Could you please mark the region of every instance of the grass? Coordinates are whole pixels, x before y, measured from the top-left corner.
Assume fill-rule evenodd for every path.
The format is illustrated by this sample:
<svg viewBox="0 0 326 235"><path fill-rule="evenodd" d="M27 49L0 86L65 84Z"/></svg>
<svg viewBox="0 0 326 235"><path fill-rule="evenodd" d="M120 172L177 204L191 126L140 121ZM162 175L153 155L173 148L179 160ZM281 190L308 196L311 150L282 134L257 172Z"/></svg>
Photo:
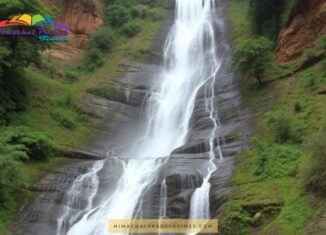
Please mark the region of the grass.
<svg viewBox="0 0 326 235"><path fill-rule="evenodd" d="M325 62L320 62L312 67L281 80L276 79L281 75L293 71L308 57L305 55L296 61L281 66L276 63L267 70L267 76L265 81L271 81L260 87L256 86L255 79L240 80L241 88L244 94L244 104L251 109L253 115L249 123L250 127L255 132L250 149L237 158L235 172L227 184L234 189L229 198L228 204L220 217L220 223L224 234L277 234L281 235L298 234L319 234L314 230L309 229L318 222L320 217L325 213L324 199L317 197L312 205L311 199L312 195L306 192L304 187L305 175L311 160L310 153L306 145L310 138L326 124L326 96L316 94L320 91L326 90L326 80L324 66ZM227 12L230 19L230 34L234 45L242 36L251 35L247 30L251 28L247 18L248 8L248 1L234 0L228 2ZM282 143L276 143L274 126L268 125L268 116L272 113L281 113L287 116L292 129L300 138L294 141L292 137ZM314 56L320 53L319 47L308 50ZM258 221L253 218L258 213L262 214ZM285 148L285 154L279 151ZM276 151L273 146L279 146Z"/></svg>

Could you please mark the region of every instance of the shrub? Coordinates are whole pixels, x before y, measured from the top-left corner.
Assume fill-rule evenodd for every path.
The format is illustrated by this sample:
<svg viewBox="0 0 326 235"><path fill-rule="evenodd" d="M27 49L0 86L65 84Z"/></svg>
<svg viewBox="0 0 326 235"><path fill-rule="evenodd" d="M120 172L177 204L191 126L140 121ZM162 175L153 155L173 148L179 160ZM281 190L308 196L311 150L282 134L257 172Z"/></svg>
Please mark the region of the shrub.
<svg viewBox="0 0 326 235"><path fill-rule="evenodd" d="M320 37L316 43L316 45L317 49L325 52L326 50L326 35L324 35Z"/></svg>
<svg viewBox="0 0 326 235"><path fill-rule="evenodd" d="M24 184L24 179L21 172L21 164L17 161L9 157L3 156L3 150L1 144L0 147L0 208L3 208L6 204L7 206L8 201L13 201L15 197L14 196L21 188Z"/></svg>
<svg viewBox="0 0 326 235"><path fill-rule="evenodd" d="M294 142L296 143L301 142L301 138L299 134L299 130L295 129L292 121L288 115L281 111L276 111L278 112L271 112L267 113L266 117L267 119L267 124L273 136L275 142L280 143L284 143L290 141Z"/></svg>
<svg viewBox="0 0 326 235"><path fill-rule="evenodd" d="M282 0L250 0L251 10L251 15L254 28L254 32L258 35L264 35L268 37L273 40L276 39L281 28L281 15L285 2Z"/></svg>
<svg viewBox="0 0 326 235"><path fill-rule="evenodd" d="M294 111L298 113L302 111L303 110L302 103L298 100L297 100L294 105Z"/></svg>
<svg viewBox="0 0 326 235"><path fill-rule="evenodd" d="M302 155L301 151L296 148L296 147L292 145L278 144L258 144L256 150L252 151L251 154L255 160L255 165L254 174L262 179L269 178L276 178L288 176L295 176L297 172L298 161Z"/></svg>
<svg viewBox="0 0 326 235"><path fill-rule="evenodd" d="M99 27L95 32L91 33L90 37L89 48L96 48L103 52L109 52L112 50L114 43L115 38L114 36L114 32L108 27Z"/></svg>
<svg viewBox="0 0 326 235"><path fill-rule="evenodd" d="M302 75L301 79L300 79L303 86L305 88L313 90L316 86L316 81L317 79L315 74L314 71L310 70L308 70Z"/></svg>
<svg viewBox="0 0 326 235"><path fill-rule="evenodd" d="M85 66L88 70L92 71L93 70L97 67L99 67L105 63L105 57L102 51L96 48L92 48L89 50L88 51L86 59Z"/></svg>
<svg viewBox="0 0 326 235"><path fill-rule="evenodd" d="M118 89L114 87L111 86L105 87L92 88L87 91L95 95L109 99L109 100L120 101L122 97Z"/></svg>
<svg viewBox="0 0 326 235"><path fill-rule="evenodd" d="M75 129L77 125L74 119L63 109L56 109L51 112L51 117L56 121L63 127L68 129L73 130Z"/></svg>
<svg viewBox="0 0 326 235"><path fill-rule="evenodd" d="M160 0L138 0L136 1L140 4L148 5L152 7L153 6L157 5L159 1Z"/></svg>
<svg viewBox="0 0 326 235"><path fill-rule="evenodd" d="M12 72L3 74L2 78L0 74L0 126L8 124L11 120L10 114L17 112L24 111L28 101L25 87L22 81L23 81L20 73Z"/></svg>
<svg viewBox="0 0 326 235"><path fill-rule="evenodd" d="M127 22L130 18L130 11L126 8L122 6L118 5L113 5L106 8L104 16L104 20L106 24L111 25L111 26L116 28L120 27Z"/></svg>
<svg viewBox="0 0 326 235"><path fill-rule="evenodd" d="M122 32L129 37L133 37L134 36L138 33L140 32L141 28L140 24L136 22L132 21L133 22L129 22L125 24L122 28Z"/></svg>
<svg viewBox="0 0 326 235"><path fill-rule="evenodd" d="M145 19L148 15L148 9L143 7L133 7L132 9L131 7L130 13L132 18L136 18Z"/></svg>
<svg viewBox="0 0 326 235"><path fill-rule="evenodd" d="M106 27L102 27L97 30L91 34L90 40L86 57L86 60L83 66L87 69L87 70L92 71L97 67L99 67L105 63L105 57L106 53L111 52L114 44L115 38L113 31L110 28Z"/></svg>
<svg viewBox="0 0 326 235"><path fill-rule="evenodd" d="M308 148L311 153L311 162L305 178L305 182L306 188L309 191L317 193L323 196L326 196L326 140L326 129L324 128L321 133L316 136L309 141Z"/></svg>
<svg viewBox="0 0 326 235"><path fill-rule="evenodd" d="M29 128L21 127L10 128L3 128L2 133L0 140L0 144L4 146L8 145L6 150L3 148L3 152L7 151L7 155L11 156L11 158L20 159L41 160L46 159L55 153L55 148L53 142L47 137L41 133L32 131Z"/></svg>
<svg viewBox="0 0 326 235"><path fill-rule="evenodd" d="M78 75L75 71L67 70L69 71L65 71L64 76L65 81L70 82L68 83L73 83L77 81L78 79Z"/></svg>
<svg viewBox="0 0 326 235"><path fill-rule="evenodd" d="M258 38L251 38L243 39L237 44L233 54L232 55L232 64L235 69L238 73L242 74L247 77L255 77L260 85L261 84L264 76L265 71L271 60L271 55L270 51L272 47L271 42L267 39L263 37Z"/></svg>

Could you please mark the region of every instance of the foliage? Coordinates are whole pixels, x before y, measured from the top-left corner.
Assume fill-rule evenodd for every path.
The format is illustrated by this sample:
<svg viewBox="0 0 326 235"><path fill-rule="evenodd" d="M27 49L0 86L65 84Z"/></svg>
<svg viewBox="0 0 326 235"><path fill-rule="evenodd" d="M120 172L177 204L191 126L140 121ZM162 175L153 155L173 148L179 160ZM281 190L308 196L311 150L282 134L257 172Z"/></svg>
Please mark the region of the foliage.
<svg viewBox="0 0 326 235"><path fill-rule="evenodd" d="M25 127L8 127L1 130L0 144L1 144L7 147L4 149L10 150L7 154L11 156L17 156L13 159L43 160L48 158L55 153L55 148L53 142L47 137L41 133L32 131Z"/></svg>
<svg viewBox="0 0 326 235"><path fill-rule="evenodd" d="M109 52L112 50L114 43L114 38L115 40L114 33L109 27L102 27L98 29L90 35L90 41L88 47L91 48L96 48L104 52Z"/></svg>
<svg viewBox="0 0 326 235"><path fill-rule="evenodd" d="M305 182L307 190L318 193L326 197L326 140L326 127L319 134L312 138L309 142L308 147L311 153L311 161L308 172L307 171Z"/></svg>
<svg viewBox="0 0 326 235"><path fill-rule="evenodd" d="M291 141L292 142L296 143L301 142L300 135L300 131L299 130L295 128L294 124L290 117L285 113L281 111L277 111L275 112L269 112L266 114L267 124L271 133L273 136L275 142L279 143L283 143Z"/></svg>
<svg viewBox="0 0 326 235"><path fill-rule="evenodd" d="M9 123L11 119L11 113L18 112L25 110L25 107L27 103L26 91L23 83L21 73L19 72L11 71L7 71L0 76L0 126L5 125Z"/></svg>
<svg viewBox="0 0 326 235"><path fill-rule="evenodd" d="M300 1L298 0L290 0L286 2L286 5L283 10L282 15L282 26L286 26L289 22L291 19L293 12L298 8Z"/></svg>
<svg viewBox="0 0 326 235"><path fill-rule="evenodd" d="M118 89L111 86L108 87L96 88L89 89L88 92L89 92L96 95L106 98L110 100L114 100L116 101L121 99L121 95Z"/></svg>
<svg viewBox="0 0 326 235"><path fill-rule="evenodd" d="M315 70L313 69L306 69L302 74L300 78L300 82L304 88L308 90L313 91L317 89L326 82L326 74L317 74ZM323 64L320 65L323 66Z"/></svg>
<svg viewBox="0 0 326 235"><path fill-rule="evenodd" d="M130 11L124 7L119 5L113 5L111 6L110 6L105 9L104 18L105 23L112 26L113 27L117 28L122 26L123 25L128 22L128 21L131 17L130 15Z"/></svg>
<svg viewBox="0 0 326 235"><path fill-rule="evenodd" d="M51 117L61 125L62 127L73 130L74 129L76 128L76 123L74 119L63 109L61 109L57 108L51 112Z"/></svg>
<svg viewBox="0 0 326 235"><path fill-rule="evenodd" d="M251 15L253 23L254 29L254 33L261 36L265 36L275 41L281 28L281 20L282 12L285 2L282 0L250 0L251 6Z"/></svg>
<svg viewBox="0 0 326 235"><path fill-rule="evenodd" d="M39 50L44 49L45 44L39 43L35 37L1 37L0 40L0 125L8 124L10 120L10 113L15 112L22 111L26 103L24 102L25 96L24 88L22 83L18 81L23 68L31 64L40 65L40 59ZM18 1L4 0L0 2L0 15L4 17L9 17L20 12L25 12L39 14L44 12L41 2L38 0L26 0Z"/></svg>
<svg viewBox="0 0 326 235"><path fill-rule="evenodd" d="M298 164L298 160L299 160L302 154L295 146L283 144L263 144L256 140L256 149L248 153L255 159L254 174L261 179L270 178L278 178L288 176L295 176L297 171Z"/></svg>
<svg viewBox="0 0 326 235"><path fill-rule="evenodd" d="M78 73L76 71L72 70L67 70L69 71L65 71L64 76L65 81L70 82L68 83L73 83L77 81L78 79Z"/></svg>
<svg viewBox="0 0 326 235"><path fill-rule="evenodd" d="M97 67L99 67L104 64L105 60L105 55L109 52L111 52L114 45L115 40L115 36L113 31L108 27L101 27L91 34L86 57L86 62L85 60L84 66L87 70L92 71Z"/></svg>
<svg viewBox="0 0 326 235"><path fill-rule="evenodd" d="M138 22L133 21L126 23L122 28L122 32L128 36L128 37L132 37L136 35L136 34L140 32L141 28L140 24Z"/></svg>
<svg viewBox="0 0 326 235"><path fill-rule="evenodd" d="M271 42L267 39L263 37L257 38L251 38L243 39L238 42L232 55L232 64L236 71L241 74L247 77L255 77L260 85L263 79L266 68L269 64L271 60L271 55L270 51L272 46Z"/></svg>
<svg viewBox="0 0 326 235"><path fill-rule="evenodd" d="M24 179L21 172L21 164L12 157L10 153L8 154L6 147L0 144L0 211L7 207L9 203L15 200L15 196L21 189L24 184ZM1 223L2 218L0 218ZM3 217L2 213L0 213L2 215Z"/></svg>

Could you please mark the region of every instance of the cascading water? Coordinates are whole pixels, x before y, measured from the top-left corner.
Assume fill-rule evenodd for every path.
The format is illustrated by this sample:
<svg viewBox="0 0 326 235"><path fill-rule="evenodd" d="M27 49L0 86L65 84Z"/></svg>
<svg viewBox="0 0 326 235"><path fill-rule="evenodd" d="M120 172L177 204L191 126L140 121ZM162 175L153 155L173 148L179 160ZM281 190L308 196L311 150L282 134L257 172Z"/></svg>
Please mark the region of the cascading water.
<svg viewBox="0 0 326 235"><path fill-rule="evenodd" d="M157 85L153 89L151 96L147 103L146 115L147 119L146 127L141 138L130 152L127 160L120 160L123 167L122 175L113 194L96 206L86 208L81 219L68 230L68 235L108 234L107 227L109 219L129 219L133 217L141 196L155 181L158 171L167 160L170 153L175 149L185 144L189 130L189 124L194 110L195 100L199 90L206 86L210 96L206 104L206 108L213 125L211 132L209 146L210 166L204 174L204 184L195 192L191 200L191 218L209 218L208 196L210 187L209 180L210 176L218 168L214 163L216 149L214 143L215 135L218 125L216 113L214 106L214 87L216 75L221 65L216 55L213 20L215 7L214 0L176 0L176 16L175 23L166 40L164 51L164 64L161 72L157 77ZM161 217L165 216L166 210L161 208ZM161 187L165 194L166 186L164 181ZM161 204L165 207L166 201L161 200ZM59 229L63 223L60 220ZM217 148L221 158L221 151Z"/></svg>

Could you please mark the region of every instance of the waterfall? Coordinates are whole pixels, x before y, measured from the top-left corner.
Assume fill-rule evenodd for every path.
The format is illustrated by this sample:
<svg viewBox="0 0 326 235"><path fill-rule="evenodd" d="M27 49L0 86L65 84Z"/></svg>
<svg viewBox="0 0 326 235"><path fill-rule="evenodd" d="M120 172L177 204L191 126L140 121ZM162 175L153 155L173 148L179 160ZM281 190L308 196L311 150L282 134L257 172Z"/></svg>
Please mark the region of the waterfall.
<svg viewBox="0 0 326 235"><path fill-rule="evenodd" d="M159 169L165 164L173 150L185 144L190 127L190 122L193 112L197 95L200 89L207 87L209 99L206 104L206 108L213 125L209 138L210 142L210 167L203 174L205 178L203 184L194 194L191 200L191 217L205 218L209 216L209 206L208 197L210 185L208 180L217 167L214 163L216 151L222 156L218 147L214 147L215 134L218 126L217 113L214 107L214 92L215 78L222 63L217 58L215 45L216 45L213 19L215 6L213 0L176 0L176 15L175 22L166 39L164 50L164 64L156 79L157 83L153 88L146 109L146 127L138 140L127 156L127 160L123 160L123 170L115 191L104 200L85 209L81 218L68 230L67 234L72 235L108 234L108 219L130 219L135 214L141 195L155 183ZM161 194L165 194L166 186L164 180L161 187ZM161 216L165 216L166 210L161 210ZM167 204L164 200L159 204Z"/></svg>
<svg viewBox="0 0 326 235"><path fill-rule="evenodd" d="M75 214L74 211L75 208L83 208L84 210L88 210L92 208L93 202L94 197L96 196L97 190L99 184L99 180L97 175L104 165L104 161L97 161L92 167L88 173L78 176L74 182L70 190L66 192L65 197L64 195L64 202L68 203L63 207L63 212L60 218L58 218L57 224L58 228L57 235L64 234L66 228L70 226L75 223L80 213ZM81 197L86 198L86 203L82 203L85 205L80 205Z"/></svg>

